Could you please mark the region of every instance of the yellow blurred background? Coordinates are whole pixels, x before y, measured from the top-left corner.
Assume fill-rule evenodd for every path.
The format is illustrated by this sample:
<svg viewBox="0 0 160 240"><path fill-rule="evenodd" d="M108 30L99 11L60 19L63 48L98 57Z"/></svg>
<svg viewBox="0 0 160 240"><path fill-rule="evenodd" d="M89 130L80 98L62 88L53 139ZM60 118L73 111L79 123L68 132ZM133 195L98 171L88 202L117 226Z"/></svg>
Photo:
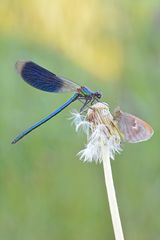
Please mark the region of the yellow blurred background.
<svg viewBox="0 0 160 240"><path fill-rule="evenodd" d="M1 18L0 26L3 33L8 33L13 32L33 41L42 43L43 42L51 48L55 48L64 53L68 57L99 77L110 77L117 78L121 74L123 59L122 47L116 37L119 32L118 26L123 19L123 13L119 11L113 3L106 3L102 4L101 1L94 0L90 1L77 1L71 0L67 1L61 0L48 1L43 0L34 1L28 0L30 1L3 1L2 6L0 10Z"/></svg>
<svg viewBox="0 0 160 240"><path fill-rule="evenodd" d="M102 169L101 165L89 164L82 164L75 155L84 147L86 140L83 135L77 135L68 120L72 108L80 108L78 102L63 112L15 146L10 144L11 139L17 134L62 104L69 98L69 94L63 95L49 94L33 89L21 81L14 68L15 62L19 59L30 59L58 74L95 90L101 90L103 94L103 101L107 101L113 110L118 104L124 111L137 115L151 124L156 132L150 141L138 144L125 144L123 153L116 158L112 165L121 216L126 239L135 240L158 240L160 236L160 212L159 208L160 188L160 182L159 131L159 125L160 113L159 109L160 93L160 5L158 0L146 1L136 1L122 0L118 1L90 0L67 0L38 0L32 1L0 0L0 77L1 81L0 96L1 117L0 122L1 135L0 150L0 239L6 240L45 239L72 239L81 240L114 239L104 182Z"/></svg>

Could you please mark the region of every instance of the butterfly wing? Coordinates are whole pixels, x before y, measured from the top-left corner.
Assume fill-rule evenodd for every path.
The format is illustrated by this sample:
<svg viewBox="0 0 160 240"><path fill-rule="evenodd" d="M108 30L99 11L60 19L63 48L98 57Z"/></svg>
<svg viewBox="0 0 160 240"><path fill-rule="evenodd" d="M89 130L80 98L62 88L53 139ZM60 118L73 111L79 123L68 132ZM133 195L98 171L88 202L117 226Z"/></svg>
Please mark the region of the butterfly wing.
<svg viewBox="0 0 160 240"><path fill-rule="evenodd" d="M23 80L27 82L30 85L38 89L49 92L64 92L71 91L76 92L79 87L78 85L73 82L57 76L53 73L42 67L31 61L18 61L16 64L16 68L18 73L19 73Z"/></svg>
<svg viewBox="0 0 160 240"><path fill-rule="evenodd" d="M149 139L150 139L154 132L152 128L149 124L135 116L121 111L122 110L116 110L114 114L114 119L116 120L118 127L120 131L123 135L124 136L124 140L130 143L135 143L145 141Z"/></svg>

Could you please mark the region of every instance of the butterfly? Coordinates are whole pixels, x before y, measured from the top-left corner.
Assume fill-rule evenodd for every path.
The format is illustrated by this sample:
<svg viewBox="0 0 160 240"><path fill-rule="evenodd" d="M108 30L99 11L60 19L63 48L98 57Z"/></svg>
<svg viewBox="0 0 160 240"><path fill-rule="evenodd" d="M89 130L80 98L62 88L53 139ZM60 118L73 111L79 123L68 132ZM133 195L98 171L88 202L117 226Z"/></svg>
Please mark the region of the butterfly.
<svg viewBox="0 0 160 240"><path fill-rule="evenodd" d="M124 112L119 109L116 109L113 115L114 117L114 119L122 135L122 138L126 141L130 143L136 143L144 141L146 141L151 138L154 132L154 131L150 125L141 119L135 116L128 113Z"/></svg>

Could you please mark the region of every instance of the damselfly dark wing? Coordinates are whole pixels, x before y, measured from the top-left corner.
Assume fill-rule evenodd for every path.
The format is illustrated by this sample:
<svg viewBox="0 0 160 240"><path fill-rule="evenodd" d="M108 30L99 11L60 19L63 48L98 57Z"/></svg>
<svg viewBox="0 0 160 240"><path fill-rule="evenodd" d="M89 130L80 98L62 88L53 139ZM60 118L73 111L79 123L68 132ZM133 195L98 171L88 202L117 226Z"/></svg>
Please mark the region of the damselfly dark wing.
<svg viewBox="0 0 160 240"><path fill-rule="evenodd" d="M56 76L55 74L42 67L31 61L18 61L16 64L16 68L18 73L19 73L23 80L27 82L30 85L38 89L48 92L65 92L69 91L76 92L78 87L79 88L80 88L79 85L78 85L73 82L68 80L61 77Z"/></svg>
<svg viewBox="0 0 160 240"><path fill-rule="evenodd" d="M118 127L120 131L123 135L124 136L124 140L130 143L135 143L145 141L149 139L150 139L154 132L151 126L147 123L141 119L135 116L121 111L122 110L116 110L114 114L114 119L116 120Z"/></svg>

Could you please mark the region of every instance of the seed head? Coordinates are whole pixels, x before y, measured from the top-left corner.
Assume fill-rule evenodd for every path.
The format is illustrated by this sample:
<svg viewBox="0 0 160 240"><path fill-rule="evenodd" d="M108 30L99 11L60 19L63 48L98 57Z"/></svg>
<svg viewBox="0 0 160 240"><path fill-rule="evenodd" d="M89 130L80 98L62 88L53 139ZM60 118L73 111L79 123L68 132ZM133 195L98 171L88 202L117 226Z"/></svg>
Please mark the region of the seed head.
<svg viewBox="0 0 160 240"><path fill-rule="evenodd" d="M86 115L82 115L78 113L76 113L72 114L74 119L73 121L76 126L76 128L77 132L81 127L87 136L87 143L85 149L81 150L78 154L79 155L81 160L90 162L95 161L96 163L101 162L102 162L102 152L106 151L106 154L109 154L109 158L114 159L115 153L121 151L120 142L121 144L121 135L111 114L109 110L108 104L104 103L99 103L99 102L95 104L90 108L89 108Z"/></svg>

